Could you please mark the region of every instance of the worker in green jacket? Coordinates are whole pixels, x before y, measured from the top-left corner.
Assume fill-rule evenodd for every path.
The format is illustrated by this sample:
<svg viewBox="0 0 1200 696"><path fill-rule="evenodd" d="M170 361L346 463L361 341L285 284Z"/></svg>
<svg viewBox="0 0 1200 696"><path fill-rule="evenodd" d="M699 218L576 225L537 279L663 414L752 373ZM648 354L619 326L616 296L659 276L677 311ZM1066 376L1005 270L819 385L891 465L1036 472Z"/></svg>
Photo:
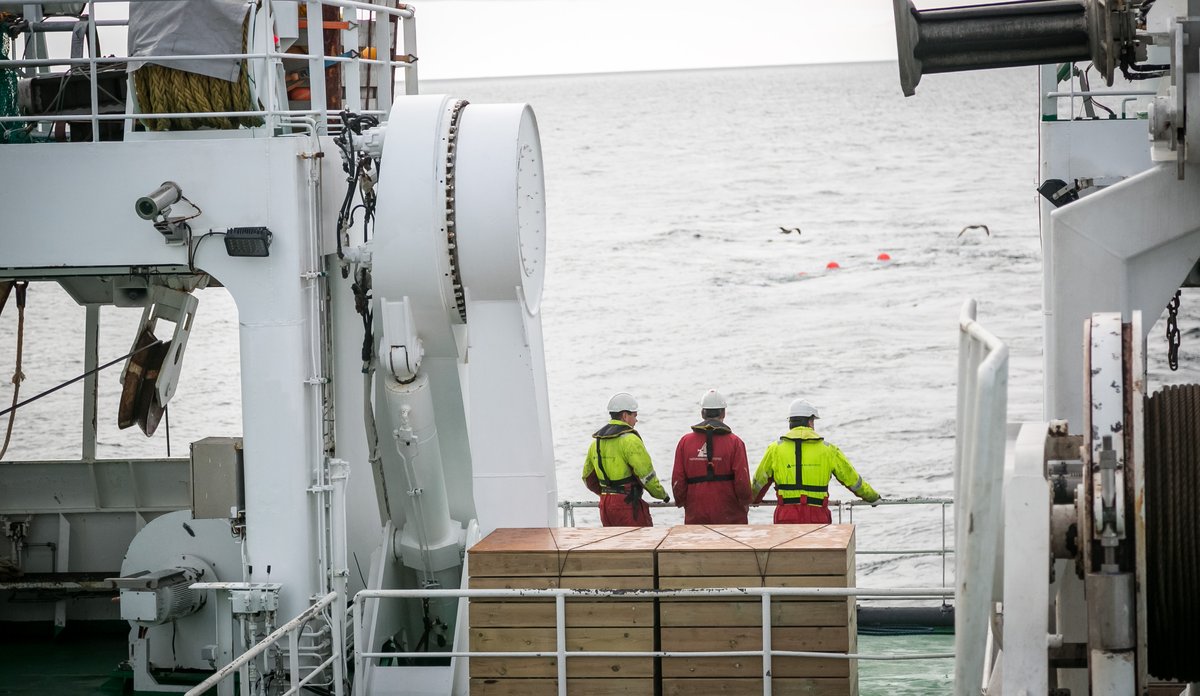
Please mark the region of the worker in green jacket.
<svg viewBox="0 0 1200 696"><path fill-rule="evenodd" d="M852 492L862 499L873 504L880 500L880 496L857 472L838 447L827 442L813 430L813 421L819 417L816 409L802 398L792 402L789 411L789 431L776 442L769 445L755 473L752 485L761 498L769 484L773 481L777 492L777 505L774 517L775 523L805 523L828 524L833 520L828 507L828 485L831 477L835 477Z"/></svg>
<svg viewBox="0 0 1200 696"><path fill-rule="evenodd" d="M650 457L639 435L633 426L637 423L637 402L630 393L622 392L613 396L607 404L611 420L593 435L581 476L588 488L600 496L600 515L603 526L653 526L649 507L643 504L641 491L646 490L654 497L669 503L669 497L656 476Z"/></svg>

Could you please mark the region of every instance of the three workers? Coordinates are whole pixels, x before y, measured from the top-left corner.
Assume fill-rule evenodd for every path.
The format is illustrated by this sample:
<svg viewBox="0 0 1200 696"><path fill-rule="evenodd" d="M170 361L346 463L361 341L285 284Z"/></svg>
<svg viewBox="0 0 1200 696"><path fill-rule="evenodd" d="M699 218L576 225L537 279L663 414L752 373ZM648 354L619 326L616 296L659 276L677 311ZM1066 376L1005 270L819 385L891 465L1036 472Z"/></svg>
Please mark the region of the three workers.
<svg viewBox="0 0 1200 696"><path fill-rule="evenodd" d="M724 423L727 402L719 392L710 389L700 400L701 421L678 441L671 483L677 505L685 509L685 524L746 524L748 509L758 491L759 500L773 482L777 495L774 523L830 523L828 484L833 476L860 498L873 504L880 500L879 494L859 475L837 446L825 442L812 427L818 411L804 399L794 400L789 409L789 431L768 447L751 481L744 442ZM610 421L593 435L581 476L588 488L599 495L601 521L604 526L653 526L650 509L642 500L642 490L665 502L671 501L655 474L650 457L636 429L638 404L632 395L621 391L608 401Z"/></svg>

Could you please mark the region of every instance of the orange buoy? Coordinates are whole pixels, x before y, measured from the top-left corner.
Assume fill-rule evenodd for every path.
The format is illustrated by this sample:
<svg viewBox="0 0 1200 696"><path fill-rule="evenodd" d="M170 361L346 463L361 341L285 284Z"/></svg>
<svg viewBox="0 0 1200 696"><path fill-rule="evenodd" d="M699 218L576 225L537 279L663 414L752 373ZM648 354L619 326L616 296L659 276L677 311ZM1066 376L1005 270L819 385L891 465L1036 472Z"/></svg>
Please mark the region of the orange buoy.
<svg viewBox="0 0 1200 696"><path fill-rule="evenodd" d="M890 255L885 252L878 254L877 259L879 261L890 261L891 259Z"/></svg>
<svg viewBox="0 0 1200 696"><path fill-rule="evenodd" d="M835 261L831 261L826 265L826 269L830 270L835 269L841 269L840 265Z"/></svg>

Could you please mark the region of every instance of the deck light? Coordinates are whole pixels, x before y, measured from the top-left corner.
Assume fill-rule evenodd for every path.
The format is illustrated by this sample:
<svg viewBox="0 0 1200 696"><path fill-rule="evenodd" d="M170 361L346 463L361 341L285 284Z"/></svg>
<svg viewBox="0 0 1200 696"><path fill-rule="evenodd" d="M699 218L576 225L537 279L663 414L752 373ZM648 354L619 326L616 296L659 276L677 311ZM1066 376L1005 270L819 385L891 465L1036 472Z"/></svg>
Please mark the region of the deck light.
<svg viewBox="0 0 1200 696"><path fill-rule="evenodd" d="M232 257L269 257L269 250L272 234L267 227L239 227L228 229L224 236L227 254Z"/></svg>

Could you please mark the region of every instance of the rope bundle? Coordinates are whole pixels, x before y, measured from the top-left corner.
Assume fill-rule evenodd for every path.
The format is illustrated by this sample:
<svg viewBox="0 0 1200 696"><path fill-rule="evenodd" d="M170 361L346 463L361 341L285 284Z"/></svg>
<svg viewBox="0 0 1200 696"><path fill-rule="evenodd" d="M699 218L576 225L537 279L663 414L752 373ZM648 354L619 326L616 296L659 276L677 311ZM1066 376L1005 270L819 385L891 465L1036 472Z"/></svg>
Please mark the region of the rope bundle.
<svg viewBox="0 0 1200 696"><path fill-rule="evenodd" d="M246 60L241 60L237 81L233 82L153 64L145 64L134 72L134 85L140 109L145 113L205 113L255 110L256 106L252 98ZM263 119L257 116L235 117L208 117L198 116L194 118L144 118L139 121L150 131L193 130L201 128L234 129L240 126L250 127L263 125ZM249 15L242 24L242 52L246 52Z"/></svg>

